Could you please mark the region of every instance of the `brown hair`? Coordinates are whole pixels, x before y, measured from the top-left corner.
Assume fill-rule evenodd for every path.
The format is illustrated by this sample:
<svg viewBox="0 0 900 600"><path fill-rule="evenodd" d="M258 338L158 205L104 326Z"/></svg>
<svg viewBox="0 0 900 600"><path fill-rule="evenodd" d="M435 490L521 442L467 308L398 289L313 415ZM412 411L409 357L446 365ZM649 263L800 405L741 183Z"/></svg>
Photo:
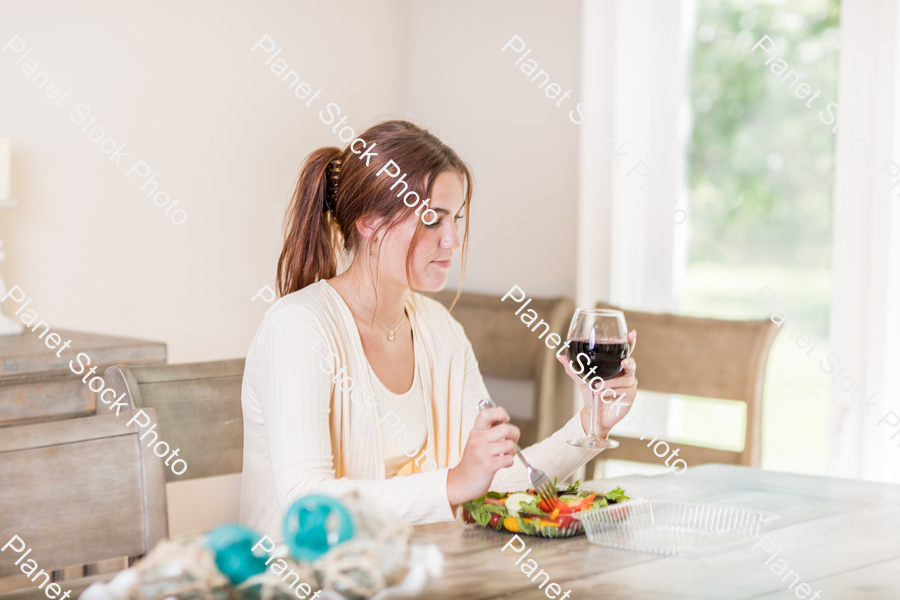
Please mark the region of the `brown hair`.
<svg viewBox="0 0 900 600"><path fill-rule="evenodd" d="M467 166L454 151L429 132L407 121L393 120L375 125L362 133L343 149L328 147L314 150L303 163L284 224L284 246L277 265L276 285L281 297L321 280L337 276L337 259L343 250L356 251L363 239L355 225L358 220L372 216L385 219L379 230L390 230L417 209L417 205L407 206L403 199L408 192L415 191L420 195L420 204L430 197L435 179L445 171L457 172L463 180L465 193L464 207L465 227L461 250L461 286L465 271L469 224L469 209L472 192L472 176ZM325 202L328 166L335 159L341 159L340 183L333 201L334 214L327 210ZM409 266L413 250L425 225L419 220L408 250L406 265L407 280L411 286ZM397 183L402 176L390 177L388 170L376 178L376 173L391 160L407 175L401 184ZM361 158L367 150L373 151L366 159Z"/></svg>

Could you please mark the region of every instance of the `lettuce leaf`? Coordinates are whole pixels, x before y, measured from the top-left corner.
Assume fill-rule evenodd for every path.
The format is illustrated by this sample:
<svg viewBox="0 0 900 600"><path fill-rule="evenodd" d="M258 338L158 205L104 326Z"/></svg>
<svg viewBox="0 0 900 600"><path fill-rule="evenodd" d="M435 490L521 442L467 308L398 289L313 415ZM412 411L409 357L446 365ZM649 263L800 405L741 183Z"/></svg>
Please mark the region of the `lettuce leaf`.
<svg viewBox="0 0 900 600"><path fill-rule="evenodd" d="M490 505L483 505L481 506L469 511L471 515L480 526L484 527L488 527L491 519L491 514L488 510L484 510L484 507Z"/></svg>
<svg viewBox="0 0 900 600"><path fill-rule="evenodd" d="M625 493L620 486L605 494L605 498L613 502L619 502L626 501L630 499Z"/></svg>
<svg viewBox="0 0 900 600"><path fill-rule="evenodd" d="M531 523L532 516L527 520L521 517L517 517L520 533L528 535L535 535L540 532L539 528Z"/></svg>
<svg viewBox="0 0 900 600"><path fill-rule="evenodd" d="M538 507L539 500L536 496L533 500L527 503L521 503L519 510L520 514L532 515L542 517L549 517L549 514L544 511Z"/></svg>
<svg viewBox="0 0 900 600"><path fill-rule="evenodd" d="M490 528L490 522L493 514L498 514L503 518L509 516L508 510L504 506L495 504L488 504L484 502L487 497L500 499L508 495L495 492L488 492L485 496L463 503L463 507L467 510L473 519L481 526L486 528Z"/></svg>

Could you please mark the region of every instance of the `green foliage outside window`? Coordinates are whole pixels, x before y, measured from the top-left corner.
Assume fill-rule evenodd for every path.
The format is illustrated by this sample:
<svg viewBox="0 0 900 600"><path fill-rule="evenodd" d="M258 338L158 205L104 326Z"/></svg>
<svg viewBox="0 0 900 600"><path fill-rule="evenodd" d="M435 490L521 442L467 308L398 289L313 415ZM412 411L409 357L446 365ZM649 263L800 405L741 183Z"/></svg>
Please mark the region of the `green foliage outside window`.
<svg viewBox="0 0 900 600"><path fill-rule="evenodd" d="M693 122L689 161L690 216L689 259L679 310L685 314L737 319L765 319L766 308L750 300L763 284L771 287L803 330L823 341L822 353L827 352L829 310L833 179L835 136L818 114L837 99L839 0L792 0L773 2L734 0L697 0L697 21L690 82ZM800 473L825 474L828 379L782 334L775 341L768 364L764 397L763 468ZM683 398L673 402L675 440L730 449L741 445L743 412L725 412L721 402ZM802 81L821 94L807 107L810 98L800 99L794 93ZM777 43L772 53L750 49L766 34ZM785 59L789 67L778 76L769 69L779 59ZM788 89L794 78L781 81L792 69L800 74L800 82ZM786 48L766 66L765 62L781 47Z"/></svg>
<svg viewBox="0 0 900 600"><path fill-rule="evenodd" d="M803 268L830 266L833 155L835 136L818 115L831 102L836 102L839 4L837 0L795 0L779 3L699 0L691 83L694 123L690 152L691 226L690 261ZM807 107L808 100L796 97L794 88L780 80L792 69L800 73L800 81L823 93ZM776 41L776 49L767 55L761 48L750 50L765 34ZM779 78L769 67L782 57L789 65ZM768 66L764 64L778 49L787 46Z"/></svg>

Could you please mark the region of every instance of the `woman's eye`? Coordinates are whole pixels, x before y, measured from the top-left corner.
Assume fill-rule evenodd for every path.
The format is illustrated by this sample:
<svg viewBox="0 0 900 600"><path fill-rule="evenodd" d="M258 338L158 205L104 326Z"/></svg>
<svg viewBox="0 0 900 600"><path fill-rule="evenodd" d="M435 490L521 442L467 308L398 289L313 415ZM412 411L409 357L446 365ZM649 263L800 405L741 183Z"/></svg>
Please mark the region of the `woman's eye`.
<svg viewBox="0 0 900 600"><path fill-rule="evenodd" d="M438 227L442 223L443 219L440 219L430 224L426 224L427 229L428 228L433 228L431 229ZM462 216L455 216L453 220L454 224L454 225L459 221L463 219L464 219L464 215L460 215Z"/></svg>

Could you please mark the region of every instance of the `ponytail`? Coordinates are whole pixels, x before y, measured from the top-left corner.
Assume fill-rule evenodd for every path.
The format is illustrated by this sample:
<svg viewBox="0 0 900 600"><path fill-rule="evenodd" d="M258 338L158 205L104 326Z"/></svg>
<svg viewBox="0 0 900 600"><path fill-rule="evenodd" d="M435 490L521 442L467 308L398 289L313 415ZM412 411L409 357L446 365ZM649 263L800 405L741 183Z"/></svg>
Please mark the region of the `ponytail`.
<svg viewBox="0 0 900 600"><path fill-rule="evenodd" d="M334 146L317 149L309 155L303 164L284 223L284 247L277 264L276 285L279 295L284 296L318 281L336 276L337 260L341 248L340 233L331 213L326 209L325 198L326 192L327 170L332 160L340 158L342 151Z"/></svg>

